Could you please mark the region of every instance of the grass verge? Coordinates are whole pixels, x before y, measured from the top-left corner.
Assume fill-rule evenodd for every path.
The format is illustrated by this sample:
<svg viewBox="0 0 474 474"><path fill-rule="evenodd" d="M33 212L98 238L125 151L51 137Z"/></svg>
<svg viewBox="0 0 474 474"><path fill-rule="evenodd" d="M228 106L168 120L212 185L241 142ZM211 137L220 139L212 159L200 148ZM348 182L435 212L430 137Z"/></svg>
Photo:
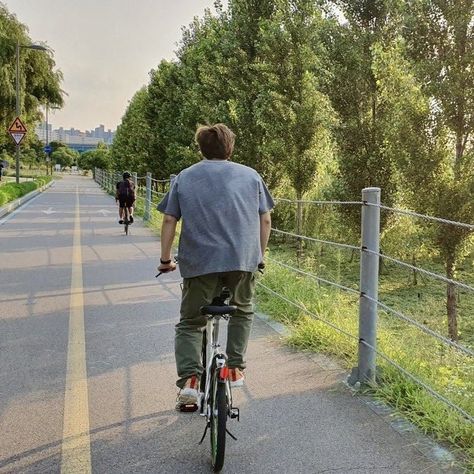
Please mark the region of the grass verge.
<svg viewBox="0 0 474 474"><path fill-rule="evenodd" d="M294 273L276 264L269 263L262 281L263 284L306 310L299 309L269 292L260 285L257 290L259 309L290 327L291 335L288 339L288 344L301 349L329 354L338 358L348 370L357 365L358 329L358 295L319 285L314 280ZM474 368L469 357L441 344L412 326L380 311L378 329L378 349L387 356L416 377L470 414L474 414ZM474 466L474 425L433 397L423 388L409 379L393 366L378 357L379 385L370 390L374 396L387 402L423 431L430 434L440 441L448 442L461 452L471 470ZM288 252L271 252L275 260L288 259ZM337 331L329 325L337 326L342 332Z"/></svg>
<svg viewBox="0 0 474 474"><path fill-rule="evenodd" d="M43 186L51 181L53 179L49 176L42 176L36 178L32 181L23 182L18 184L16 183L9 183L5 184L0 187L0 206L19 198L38 188Z"/></svg>

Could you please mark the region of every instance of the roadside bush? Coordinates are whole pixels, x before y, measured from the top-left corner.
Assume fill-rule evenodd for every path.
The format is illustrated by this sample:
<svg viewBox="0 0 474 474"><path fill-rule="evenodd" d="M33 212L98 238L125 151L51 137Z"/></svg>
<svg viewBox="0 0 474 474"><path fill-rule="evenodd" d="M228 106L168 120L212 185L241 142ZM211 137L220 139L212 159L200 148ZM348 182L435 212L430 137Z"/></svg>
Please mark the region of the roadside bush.
<svg viewBox="0 0 474 474"><path fill-rule="evenodd" d="M30 181L17 184L18 183L8 183L0 187L0 206L19 198L38 188L43 186L50 182L52 178L48 176L37 177L34 181Z"/></svg>

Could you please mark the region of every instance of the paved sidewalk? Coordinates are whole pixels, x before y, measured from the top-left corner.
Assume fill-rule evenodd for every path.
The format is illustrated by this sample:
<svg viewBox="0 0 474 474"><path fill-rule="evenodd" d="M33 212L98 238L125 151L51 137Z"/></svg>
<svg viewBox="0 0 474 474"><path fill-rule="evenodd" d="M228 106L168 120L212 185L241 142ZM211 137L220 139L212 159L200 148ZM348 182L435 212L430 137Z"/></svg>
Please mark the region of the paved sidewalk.
<svg viewBox="0 0 474 474"><path fill-rule="evenodd" d="M63 435L65 381L68 371L66 363L70 339L68 326L72 290L71 275L75 215L80 215L85 339L91 471L95 473L150 473L177 474L210 472L208 440L198 445L204 427L203 420L196 414L179 414L174 409L176 392L173 340L179 305L180 281L177 273L163 275L156 281L154 277L160 251L157 239L137 218L128 237L116 222L116 204L91 179L67 176L0 225L0 325L0 433L0 472L52 473L61 471ZM345 374L326 357L301 353L285 347L278 333L262 320L256 319L248 351L247 385L235 393L235 403L241 410L241 422L231 421L229 427L239 440L229 439L224 472L244 474L277 473L429 473L456 472L423 456L417 448L414 435L401 435L341 383Z"/></svg>

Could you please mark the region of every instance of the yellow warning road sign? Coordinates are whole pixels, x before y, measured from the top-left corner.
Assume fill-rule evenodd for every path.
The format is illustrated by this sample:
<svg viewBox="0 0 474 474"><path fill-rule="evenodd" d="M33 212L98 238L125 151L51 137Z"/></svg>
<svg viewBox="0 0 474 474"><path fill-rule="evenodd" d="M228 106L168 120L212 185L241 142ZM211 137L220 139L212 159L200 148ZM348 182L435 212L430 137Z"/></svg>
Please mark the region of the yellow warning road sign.
<svg viewBox="0 0 474 474"><path fill-rule="evenodd" d="M20 118L21 117L16 117L15 119L9 128L8 131L11 136L17 145L19 145L23 139L27 131L26 127L25 127Z"/></svg>
<svg viewBox="0 0 474 474"><path fill-rule="evenodd" d="M26 127L25 127L20 118L21 117L16 117L8 130L11 133L21 133L25 134L27 131Z"/></svg>

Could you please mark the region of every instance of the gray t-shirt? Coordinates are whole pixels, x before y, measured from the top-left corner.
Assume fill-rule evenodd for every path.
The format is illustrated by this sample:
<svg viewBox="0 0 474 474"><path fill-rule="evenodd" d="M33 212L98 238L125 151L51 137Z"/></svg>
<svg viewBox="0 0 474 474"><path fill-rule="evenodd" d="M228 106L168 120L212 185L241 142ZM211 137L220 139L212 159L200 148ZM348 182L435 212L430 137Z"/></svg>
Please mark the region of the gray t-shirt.
<svg viewBox="0 0 474 474"><path fill-rule="evenodd" d="M224 160L204 160L182 171L175 179L170 190L156 208L161 212L178 218L183 218L179 246L179 263L182 276L188 278L217 272L240 271L254 272L262 258L260 246L260 215L274 208L273 199L259 174L251 168Z"/></svg>

